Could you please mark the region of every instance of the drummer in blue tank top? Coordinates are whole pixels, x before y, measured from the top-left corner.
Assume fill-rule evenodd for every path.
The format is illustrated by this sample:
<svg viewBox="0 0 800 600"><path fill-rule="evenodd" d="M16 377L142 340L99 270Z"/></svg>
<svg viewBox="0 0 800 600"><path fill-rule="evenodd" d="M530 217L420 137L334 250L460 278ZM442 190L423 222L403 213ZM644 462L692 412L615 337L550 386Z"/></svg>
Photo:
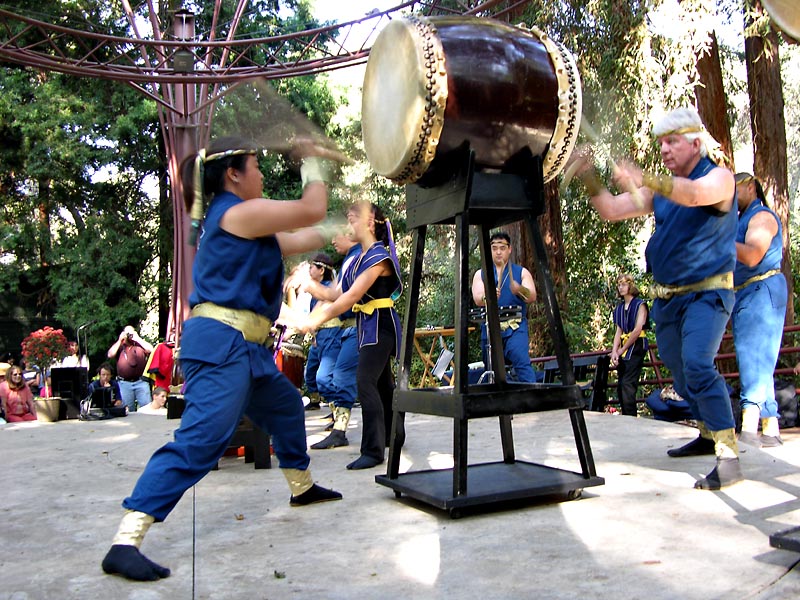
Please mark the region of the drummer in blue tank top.
<svg viewBox="0 0 800 600"><path fill-rule="evenodd" d="M531 364L529 349L529 337L527 317L527 305L536 300L536 291L532 275L525 267L511 262L511 238L506 232L496 231L490 237L490 245L494 267L493 274L498 297L498 307L517 308L519 317L500 320L504 359L511 365L516 381L530 383L535 381L535 374ZM485 307L485 274L480 270L475 273L472 283L472 292L473 300L477 306ZM485 323L481 328L482 353L485 366L490 364L487 349L488 336ZM496 371L499 367L492 364L492 369Z"/></svg>
<svg viewBox="0 0 800 600"><path fill-rule="evenodd" d="M185 161L180 169L187 208L210 197L193 270L194 290L190 298L191 316L185 323L181 340L181 364L185 377L185 410L173 440L154 453L130 496L122 504L127 510L102 565L105 572L136 580L155 580L169 576L170 570L147 559L138 549L151 523L163 521L187 490L215 467L244 414L272 436L275 453L291 490L290 505L297 506L341 498L341 494L314 484L308 466L303 405L298 390L276 367L270 345L272 323L278 316L282 301L283 256L307 252L323 245L327 236L310 226L324 218L327 207L329 168L319 156L331 154L308 141L295 145L295 155L302 158L303 197L296 201L277 201L262 198L263 175L259 169L256 146L238 138L221 138Z"/></svg>
<svg viewBox="0 0 800 600"><path fill-rule="evenodd" d="M736 300L732 317L733 333L741 384L740 402L742 409L742 430L738 441L759 447L780 446L782 442L779 433L778 412L773 375L780 349L787 304L787 284L781 269L783 250L781 222L777 215L768 208L760 182L750 173L736 174L739 217L739 222L736 240L737 260L734 278ZM758 436L759 419L762 426L762 437Z"/></svg>
<svg viewBox="0 0 800 600"><path fill-rule="evenodd" d="M675 457L716 454L716 466L708 475L695 483L695 488L715 490L742 480L733 414L725 382L717 370L714 360L734 304L733 275L736 259L734 243L737 225L734 177L732 171L716 165L708 156L708 145L714 141L707 133L697 112L691 108L679 108L665 115L653 128L664 165L672 175L664 175L647 172L630 163L618 164L613 175L619 189L630 190L614 196L601 183L593 167L587 168L580 175L601 218L616 221L655 213L655 229L646 249L647 262L655 281L650 294L655 297L651 314L655 324L659 354L673 375L676 391L689 402L700 431L699 437L682 447L669 450L668 455ZM588 164L587 157L577 157Z"/></svg>

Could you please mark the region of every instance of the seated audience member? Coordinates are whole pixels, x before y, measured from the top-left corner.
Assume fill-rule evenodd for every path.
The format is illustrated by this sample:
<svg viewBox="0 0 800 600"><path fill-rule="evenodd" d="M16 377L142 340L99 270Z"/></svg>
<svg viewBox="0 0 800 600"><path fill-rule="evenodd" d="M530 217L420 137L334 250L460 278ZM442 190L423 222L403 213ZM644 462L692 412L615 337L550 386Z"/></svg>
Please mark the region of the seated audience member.
<svg viewBox="0 0 800 600"><path fill-rule="evenodd" d="M0 386L5 382L5 374L10 366L8 363L0 363ZM0 405L0 424L4 424L7 422L4 417L5 417L5 412L4 405Z"/></svg>
<svg viewBox="0 0 800 600"><path fill-rule="evenodd" d="M154 381L154 388L160 387L166 389L168 389L172 382L175 363L175 345L174 341L167 341L158 344L150 355L146 369L146 376L150 378Z"/></svg>
<svg viewBox="0 0 800 600"><path fill-rule="evenodd" d="M62 368L73 368L82 366L80 357L78 356L79 346L77 341L70 341L68 344L68 350L69 354L64 358L63 358L58 366Z"/></svg>
<svg viewBox="0 0 800 600"><path fill-rule="evenodd" d="M23 377L34 396L38 397L42 378L40 369L35 365L28 366L23 360L20 364L22 369ZM2 368L1 364L0 368Z"/></svg>
<svg viewBox="0 0 800 600"><path fill-rule="evenodd" d="M653 413L654 419L672 422L682 420L689 420L693 419L692 413L688 402L678 395L672 385L660 390L656 390L646 398L646 403L650 408Z"/></svg>
<svg viewBox="0 0 800 600"><path fill-rule="evenodd" d="M162 387L157 387L153 389L151 402L138 410L137 412L148 414L153 414L166 415L167 413L166 404L168 395L168 391Z"/></svg>
<svg viewBox="0 0 800 600"><path fill-rule="evenodd" d="M19 366L11 366L6 373L6 381L0 384L0 398L6 421L10 423L14 422L33 421L37 419L35 405L33 401L33 394L25 382L22 376L22 371Z"/></svg>
<svg viewBox="0 0 800 600"><path fill-rule="evenodd" d="M51 382L51 373L49 367L45 372L42 378L42 382L40 386L39 393L39 397L46 398L53 397L53 393Z"/></svg>
<svg viewBox="0 0 800 600"><path fill-rule="evenodd" d="M88 392L90 396L97 389L109 387L112 389L112 397L114 401L114 405L118 406L122 404L122 395L118 381L114 377L113 368L110 363L104 361L97 370L97 379L94 379L89 385Z"/></svg>

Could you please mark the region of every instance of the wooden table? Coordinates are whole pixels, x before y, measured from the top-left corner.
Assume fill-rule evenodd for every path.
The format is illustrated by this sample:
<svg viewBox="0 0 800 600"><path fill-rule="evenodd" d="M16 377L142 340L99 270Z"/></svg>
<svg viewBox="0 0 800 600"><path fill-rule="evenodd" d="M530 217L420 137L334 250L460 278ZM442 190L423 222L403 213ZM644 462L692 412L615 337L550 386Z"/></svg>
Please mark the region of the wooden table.
<svg viewBox="0 0 800 600"><path fill-rule="evenodd" d="M414 344L417 354L422 361L424 370L419 382L418 387L425 387L430 380L430 385L439 386L438 382L433 375L432 370L441 351L441 346L439 343L439 335L446 339L454 337L455 333L455 328L434 327L436 328L419 328L415 329L414 340ZM446 374L441 378L445 385L451 385L451 375ZM454 367L454 361L450 360L449 369L452 375ZM474 331L474 328L469 328L469 331Z"/></svg>

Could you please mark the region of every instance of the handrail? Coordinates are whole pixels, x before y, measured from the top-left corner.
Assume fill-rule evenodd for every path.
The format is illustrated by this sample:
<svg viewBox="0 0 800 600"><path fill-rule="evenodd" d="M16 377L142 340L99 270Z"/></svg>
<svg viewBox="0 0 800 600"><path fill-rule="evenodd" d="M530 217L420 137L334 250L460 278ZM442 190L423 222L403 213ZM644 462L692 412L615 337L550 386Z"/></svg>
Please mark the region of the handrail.
<svg viewBox="0 0 800 600"><path fill-rule="evenodd" d="M663 374L661 368L664 363L657 356L657 344L651 341L649 345L648 358L644 361L643 368L652 368L655 374L655 378L640 379L640 385L656 385L661 388L673 382L673 378ZM727 369L725 362L736 358L736 352L723 352L716 355L715 361L720 372L726 380L735 380L739 378L739 372ZM800 346L796 345L781 346L778 356L795 354L799 356L795 362L800 362ZM570 354L571 359L610 354L610 349ZM794 375L793 368L789 367L779 367L774 370L774 376ZM783 337L800 332L800 324L784 326ZM531 358L532 365L541 364L557 359L556 355L541 357ZM722 343L734 340L731 332L723 335Z"/></svg>

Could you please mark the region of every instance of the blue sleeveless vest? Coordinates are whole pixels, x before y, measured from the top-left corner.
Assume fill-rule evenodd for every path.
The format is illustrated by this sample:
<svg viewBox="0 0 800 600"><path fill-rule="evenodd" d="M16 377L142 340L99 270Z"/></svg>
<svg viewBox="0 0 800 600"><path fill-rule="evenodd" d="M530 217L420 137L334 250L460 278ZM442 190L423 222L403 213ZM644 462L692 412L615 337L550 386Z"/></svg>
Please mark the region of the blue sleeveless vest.
<svg viewBox="0 0 800 600"><path fill-rule="evenodd" d="M223 230L219 222L226 211L244 200L226 191L212 200L202 226L199 246L193 268L193 280L194 288L189 300L191 306L204 302L211 302L224 307L250 310L274 320L279 316L282 298L283 266L281 251L275 235L252 240L241 238Z"/></svg>
<svg viewBox="0 0 800 600"><path fill-rule="evenodd" d="M777 215L764 204L762 200L756 198L739 217L738 231L736 237L737 242L744 243L750 220L758 213L765 211L770 213L776 220L778 224L778 229L770 244L764 257L756 266L749 267L737 261L734 276L734 285L738 286L752 277L763 274L768 271L781 268L782 260L782 227L781 222Z"/></svg>
<svg viewBox="0 0 800 600"><path fill-rule="evenodd" d="M342 282L342 292L348 291L360 274L383 261L388 259L393 266L394 287L391 297L395 300L402 292L402 284L399 273L399 268L387 250L379 240L353 261L344 276ZM395 331L396 341L395 355L399 355L399 349L401 337L399 316L394 308L384 308L375 310L371 315L360 312L356 314L358 327L359 347L376 344L378 340L379 326L380 319L388 317L392 319ZM371 300L376 299L367 293L360 299L360 303L365 304Z"/></svg>
<svg viewBox="0 0 800 600"><path fill-rule="evenodd" d="M677 204L657 193L653 199L656 228L645 250L648 267L652 272L656 282L667 285L685 285L698 282L711 276L735 270L736 257L735 240L738 216L735 205L728 213L721 213L710 207L688 207ZM709 173L716 165L706 157L702 157L688 178L694 180L698 179Z"/></svg>

